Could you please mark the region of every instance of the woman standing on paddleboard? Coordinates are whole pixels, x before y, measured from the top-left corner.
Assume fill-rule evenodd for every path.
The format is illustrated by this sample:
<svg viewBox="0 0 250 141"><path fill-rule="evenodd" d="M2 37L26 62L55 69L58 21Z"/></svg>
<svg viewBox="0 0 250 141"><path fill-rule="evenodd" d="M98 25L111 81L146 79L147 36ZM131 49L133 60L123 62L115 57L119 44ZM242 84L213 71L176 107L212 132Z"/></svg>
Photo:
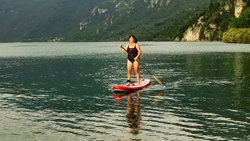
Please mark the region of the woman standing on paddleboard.
<svg viewBox="0 0 250 141"><path fill-rule="evenodd" d="M134 69L138 83L139 87L140 85L140 81L139 64L139 56L141 55L141 51L140 47L137 43L137 38L133 35L132 34L129 38L129 42L126 46L124 51L124 49L121 44L120 47L121 48L123 53L124 53L128 52L127 67L127 82L129 82L125 85L129 85L130 83L131 76L132 70L133 65L134 67Z"/></svg>

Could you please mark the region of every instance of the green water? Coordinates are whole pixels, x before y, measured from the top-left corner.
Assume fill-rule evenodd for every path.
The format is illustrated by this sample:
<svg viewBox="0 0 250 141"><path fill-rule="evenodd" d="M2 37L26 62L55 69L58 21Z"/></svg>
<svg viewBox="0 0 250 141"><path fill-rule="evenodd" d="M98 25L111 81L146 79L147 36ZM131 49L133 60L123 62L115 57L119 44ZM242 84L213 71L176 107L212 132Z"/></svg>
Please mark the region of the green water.
<svg viewBox="0 0 250 141"><path fill-rule="evenodd" d="M126 54L122 53L118 46L125 43L107 42L99 43L0 43L0 141L19 140L31 141L44 140L119 140L140 140L144 141L159 140L250 140L250 46L245 44L203 43L144 42L140 42L142 53L140 60L163 84L159 84L147 71L140 67L141 78L147 78L152 80L151 85L147 88L123 97L116 98L112 93L112 86L126 83ZM131 80L136 81L134 72Z"/></svg>

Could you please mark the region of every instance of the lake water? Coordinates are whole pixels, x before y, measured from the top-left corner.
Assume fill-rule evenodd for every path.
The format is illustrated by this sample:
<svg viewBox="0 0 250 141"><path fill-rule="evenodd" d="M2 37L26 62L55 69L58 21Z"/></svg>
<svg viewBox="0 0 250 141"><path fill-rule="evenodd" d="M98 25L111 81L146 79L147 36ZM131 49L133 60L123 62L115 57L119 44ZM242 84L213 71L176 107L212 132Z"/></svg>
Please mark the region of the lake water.
<svg viewBox="0 0 250 141"><path fill-rule="evenodd" d="M196 140L200 141L207 140L250 140L250 44L226 44L218 42L138 42L143 52L139 61L158 78L163 84L159 84L147 71L140 67L141 78L147 78L153 80L150 86L138 92L119 98L114 97L112 93L112 86L126 83L126 55L120 51L119 44L125 46L127 42L100 42L96 43L0 43L0 141L20 140L31 141L43 140L50 141L73 140L105 140L120 141L135 140L148 141L175 140L183 141ZM132 81L136 81L135 73L132 73Z"/></svg>

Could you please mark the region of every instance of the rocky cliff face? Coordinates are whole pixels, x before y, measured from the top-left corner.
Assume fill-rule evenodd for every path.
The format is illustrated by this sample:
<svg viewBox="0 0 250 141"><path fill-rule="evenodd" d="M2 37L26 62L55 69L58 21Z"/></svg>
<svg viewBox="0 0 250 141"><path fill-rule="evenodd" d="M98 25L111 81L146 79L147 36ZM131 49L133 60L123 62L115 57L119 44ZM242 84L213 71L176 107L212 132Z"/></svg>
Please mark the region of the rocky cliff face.
<svg viewBox="0 0 250 141"><path fill-rule="evenodd" d="M241 13L243 8L246 4L243 0L237 0L235 6L235 17L238 18L239 17Z"/></svg>
<svg viewBox="0 0 250 141"><path fill-rule="evenodd" d="M193 23L192 27L189 27L184 34L184 36L181 41L199 41L199 36L201 28L202 27L197 25L202 25L204 23L200 21L202 20L201 19L204 17L200 17L198 20L198 24L196 25L194 24Z"/></svg>
<svg viewBox="0 0 250 141"><path fill-rule="evenodd" d="M205 32L204 33L206 40L208 40L210 39L210 35L214 33L216 30L220 29L219 25L213 24L215 23L210 23L207 28L206 26L203 31L201 31L201 26L204 24L201 21L201 20L203 17L203 16L198 19L198 24L194 24L190 27L183 33L183 38L181 39L180 40L178 36L175 40L176 41L201 41L199 38L201 32ZM237 18L239 17L241 13L243 8L246 4L243 0L235 0L234 4L235 6L235 11L234 9L235 17ZM224 7L225 10L228 11L229 11L230 7L232 7L232 5L231 3L227 3ZM222 14L222 11L218 13ZM205 40L201 40L203 41Z"/></svg>

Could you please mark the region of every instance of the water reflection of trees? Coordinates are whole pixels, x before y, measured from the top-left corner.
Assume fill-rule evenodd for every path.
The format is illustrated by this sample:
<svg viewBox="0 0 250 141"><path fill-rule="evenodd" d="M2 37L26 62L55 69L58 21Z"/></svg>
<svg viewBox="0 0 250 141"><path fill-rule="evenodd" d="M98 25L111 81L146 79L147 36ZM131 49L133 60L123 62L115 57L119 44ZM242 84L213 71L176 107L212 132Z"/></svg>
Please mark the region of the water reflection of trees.
<svg viewBox="0 0 250 141"><path fill-rule="evenodd" d="M127 113L126 116L127 120L126 120L128 123L128 127L132 129L131 130L130 133L134 135L140 134L141 132L139 130L141 126L140 124L141 122L141 118L142 120L140 113L140 107L139 109L140 104L139 102L140 92L137 92L136 102L134 104L132 101L132 96L130 95L128 95L128 101L127 105L128 105L126 112ZM133 106L134 105L136 106Z"/></svg>
<svg viewBox="0 0 250 141"><path fill-rule="evenodd" d="M236 85L232 88L235 96L234 101L235 105L241 109L242 109L247 112L250 112L249 110L250 108L250 101L249 103L250 97L250 93L249 89L250 83L249 71L250 69L249 65L250 63L249 59L247 59L245 58L243 53L238 53L235 53L233 64L233 68L234 72L233 76L233 80L235 84Z"/></svg>
<svg viewBox="0 0 250 141"><path fill-rule="evenodd" d="M195 80L200 81L203 78L208 79L205 81L209 81L213 82L215 80L214 79L222 81L227 80L227 81L231 81L232 83L231 87L226 87L232 90L231 91L233 95L233 97L231 97L231 101L237 108L242 110L246 112L250 112L249 110L250 108L250 93L249 89L250 83L250 74L249 76L250 64L249 53L237 52L233 53L218 53L198 54L194 54L186 55L185 59L186 71L188 71L194 81ZM196 83L195 81L193 82Z"/></svg>

